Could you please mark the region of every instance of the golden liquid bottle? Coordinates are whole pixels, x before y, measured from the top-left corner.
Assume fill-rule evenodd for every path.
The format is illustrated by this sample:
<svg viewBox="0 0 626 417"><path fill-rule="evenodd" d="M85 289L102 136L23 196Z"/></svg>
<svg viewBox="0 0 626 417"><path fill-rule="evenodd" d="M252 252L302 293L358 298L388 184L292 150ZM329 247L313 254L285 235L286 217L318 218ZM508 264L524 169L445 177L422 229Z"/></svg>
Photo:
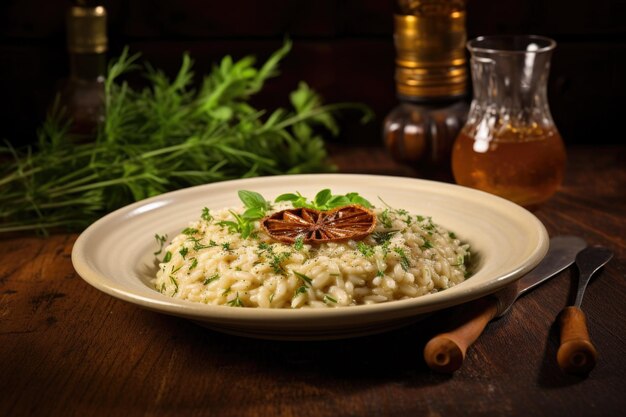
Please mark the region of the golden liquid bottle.
<svg viewBox="0 0 626 417"><path fill-rule="evenodd" d="M396 58L396 89L400 104L386 116L383 131L383 140L387 150L394 159L415 169L417 175L423 178L451 181L450 157L454 141L465 122L469 106L465 100L467 80L465 50L466 33L465 28L465 2L457 0L398 0L399 14L394 15Z"/></svg>
<svg viewBox="0 0 626 417"><path fill-rule="evenodd" d="M452 155L452 167L455 179L458 184L475 188L501 196L528 208L535 208L548 199L556 192L563 180L566 158L565 147L551 116L548 104L546 88L551 54L556 45L552 39L536 36L496 36L478 38L469 42L468 47L472 55L471 62L474 95L467 122L454 144Z"/></svg>

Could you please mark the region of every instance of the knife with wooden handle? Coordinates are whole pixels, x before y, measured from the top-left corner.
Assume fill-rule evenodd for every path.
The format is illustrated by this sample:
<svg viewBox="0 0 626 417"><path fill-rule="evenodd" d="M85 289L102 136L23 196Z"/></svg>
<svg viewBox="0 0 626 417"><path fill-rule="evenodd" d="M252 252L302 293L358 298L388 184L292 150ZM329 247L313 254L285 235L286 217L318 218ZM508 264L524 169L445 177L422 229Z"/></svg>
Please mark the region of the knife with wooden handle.
<svg viewBox="0 0 626 417"><path fill-rule="evenodd" d="M446 373L452 373L461 367L467 350L472 343L477 339L491 320L501 317L508 313L514 303L518 298L548 279L564 270L574 263L576 254L587 246L583 239L572 236L558 236L551 239L548 253L536 267L516 282L494 294L471 302L463 306L467 315L461 324L449 331L435 336L427 343L424 349L424 358L428 366L433 370Z"/></svg>

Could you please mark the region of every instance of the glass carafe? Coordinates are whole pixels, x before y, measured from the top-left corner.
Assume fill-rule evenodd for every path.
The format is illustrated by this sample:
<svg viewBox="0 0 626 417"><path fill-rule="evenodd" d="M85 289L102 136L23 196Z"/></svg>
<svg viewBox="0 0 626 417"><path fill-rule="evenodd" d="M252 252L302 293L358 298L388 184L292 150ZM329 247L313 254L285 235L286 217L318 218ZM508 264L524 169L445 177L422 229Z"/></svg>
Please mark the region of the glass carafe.
<svg viewBox="0 0 626 417"><path fill-rule="evenodd" d="M474 95L466 123L454 144L452 155L452 170L457 183L499 195L528 208L533 208L545 201L556 192L563 179L566 157L564 145L551 116L547 99L547 84L551 55L557 43L548 38L536 36L494 36L478 38L467 43L471 56L471 65Z"/></svg>

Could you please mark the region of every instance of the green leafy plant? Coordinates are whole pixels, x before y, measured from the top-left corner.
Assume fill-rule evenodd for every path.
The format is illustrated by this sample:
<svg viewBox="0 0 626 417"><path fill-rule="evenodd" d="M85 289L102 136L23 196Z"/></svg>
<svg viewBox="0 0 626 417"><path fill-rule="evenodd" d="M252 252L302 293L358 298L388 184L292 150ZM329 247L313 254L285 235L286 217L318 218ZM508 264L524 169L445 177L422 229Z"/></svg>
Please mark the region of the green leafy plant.
<svg viewBox="0 0 626 417"><path fill-rule="evenodd" d="M279 202L290 201L295 208L305 207L320 210L327 210L352 204L358 204L368 208L372 208L372 204L357 193L352 192L345 195L333 195L330 189L324 189L317 193L313 200L309 201L306 197L301 195L299 192L282 194L275 199L275 202Z"/></svg>
<svg viewBox="0 0 626 417"><path fill-rule="evenodd" d="M263 64L256 68L253 56L236 61L227 56L194 88L191 57L185 53L178 73L172 80L159 70L146 65L143 73L149 85L142 89L132 88L122 77L129 72L139 70L139 55L130 55L126 48L120 57L109 65L105 86L106 117L93 142L78 144L69 133L69 123L60 107L53 109L38 133L37 147L18 150L7 144L0 147L0 159L13 159L0 165L0 232L38 230L44 233L55 227L81 229L106 213L134 201L183 187L230 179L266 175L332 171L319 127L335 134L339 131L332 112L343 109L360 109L367 119L369 112L364 106L346 103L323 105L320 97L303 82L289 97L294 110L280 108L270 113L253 108L248 100L263 88L265 81L277 74L279 61L289 52L292 43L288 41Z"/></svg>
<svg viewBox="0 0 626 417"><path fill-rule="evenodd" d="M246 208L242 216L233 211L229 210L235 221L222 221L218 222L219 225L227 227L230 233L237 232L241 234L242 238L246 238L250 236L254 229L254 222L264 217L266 212L270 209L269 203L265 200L263 196L256 192L244 190L237 191L240 199Z"/></svg>

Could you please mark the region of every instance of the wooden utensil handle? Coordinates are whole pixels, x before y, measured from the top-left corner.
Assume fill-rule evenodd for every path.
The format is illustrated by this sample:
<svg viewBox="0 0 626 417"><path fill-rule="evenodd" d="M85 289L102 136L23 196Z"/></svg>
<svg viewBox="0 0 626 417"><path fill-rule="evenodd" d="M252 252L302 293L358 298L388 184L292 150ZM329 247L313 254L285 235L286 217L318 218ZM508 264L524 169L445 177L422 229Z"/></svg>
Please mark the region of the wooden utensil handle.
<svg viewBox="0 0 626 417"><path fill-rule="evenodd" d="M481 334L489 321L493 319L497 312L497 300L492 297L485 297L468 304L469 317L464 317L464 322L459 326L445 333L440 334L432 338L426 345L424 349L424 358L428 366L433 370L446 373L452 373L461 367L463 362L467 349Z"/></svg>
<svg viewBox="0 0 626 417"><path fill-rule="evenodd" d="M591 371L595 365L597 360L597 352L590 339L587 327L585 314L578 307L567 307L559 313L560 337L560 346L557 353L557 362L562 370L568 373L581 375L585 375Z"/></svg>

